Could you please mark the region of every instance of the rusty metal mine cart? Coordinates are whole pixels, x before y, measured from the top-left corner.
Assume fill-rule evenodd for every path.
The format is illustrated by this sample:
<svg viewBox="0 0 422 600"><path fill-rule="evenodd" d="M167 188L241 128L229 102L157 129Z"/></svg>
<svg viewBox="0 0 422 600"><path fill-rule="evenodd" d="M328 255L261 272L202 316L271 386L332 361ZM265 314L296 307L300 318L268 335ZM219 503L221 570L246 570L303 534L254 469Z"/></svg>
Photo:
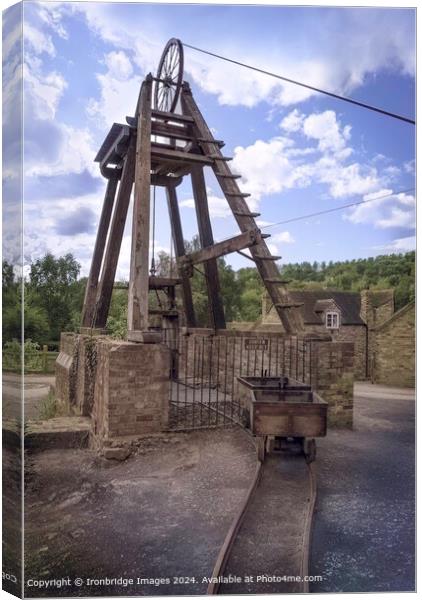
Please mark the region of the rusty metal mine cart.
<svg viewBox="0 0 422 600"><path fill-rule="evenodd" d="M250 390L247 399L247 410L249 414L248 426L251 432L256 437L258 457L261 462L265 459L265 455L268 450L281 449L290 443L300 444L308 463L314 461L316 456L316 446L314 437L325 437L327 429L327 403L307 385L286 376L279 377L238 377L238 381Z"/></svg>

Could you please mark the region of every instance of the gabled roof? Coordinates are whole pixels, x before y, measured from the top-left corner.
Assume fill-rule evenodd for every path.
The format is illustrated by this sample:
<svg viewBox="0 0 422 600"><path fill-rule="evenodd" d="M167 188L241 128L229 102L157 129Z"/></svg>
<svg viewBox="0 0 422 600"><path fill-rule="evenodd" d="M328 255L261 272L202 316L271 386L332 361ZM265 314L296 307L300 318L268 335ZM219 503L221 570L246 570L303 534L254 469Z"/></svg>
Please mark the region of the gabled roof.
<svg viewBox="0 0 422 600"><path fill-rule="evenodd" d="M342 325L364 325L364 322L360 316L361 302L361 297L359 292L344 292L325 290L289 291L289 295L295 303L304 303L300 309L302 313L305 324L320 324L323 322L321 312L316 312L315 308L325 310L324 306L329 309L330 301L334 301L341 313L341 321ZM320 301L328 301L327 303Z"/></svg>

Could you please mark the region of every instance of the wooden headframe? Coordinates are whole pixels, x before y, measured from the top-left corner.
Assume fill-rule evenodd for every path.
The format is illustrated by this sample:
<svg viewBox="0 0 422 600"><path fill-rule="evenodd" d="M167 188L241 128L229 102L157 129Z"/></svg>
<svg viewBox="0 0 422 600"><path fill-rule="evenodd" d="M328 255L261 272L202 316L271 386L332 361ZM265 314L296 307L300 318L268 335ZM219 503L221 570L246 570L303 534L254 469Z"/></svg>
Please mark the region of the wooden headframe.
<svg viewBox="0 0 422 600"><path fill-rule="evenodd" d="M183 83L181 95L181 114L161 112L152 108L153 77L148 75L142 85L134 118L127 117L127 124L114 124L99 151L95 160L100 163L101 172L108 180L85 296L81 327L103 330L106 325L131 193L134 185L131 257L128 302L128 338L143 341L149 326L148 290L164 287L162 278L150 277L149 271L150 185L161 186L165 188L179 278L165 281L174 299L174 285L181 285L186 325L193 328L197 325L190 281L195 264L203 263L209 304L210 324L215 329L224 329L226 324L219 280L217 260L220 256L248 248L287 334L302 330L303 325L298 305L291 302L285 283L281 280L275 263L280 257L272 256L265 242L266 235L261 234L255 222L256 213L251 213L245 199L248 195L240 190L236 180L241 176L232 173L228 163L231 159L221 153L223 142L214 138L192 95L189 84ZM204 166L212 169L240 230L240 235L215 244L210 218L204 171ZM176 189L186 175L191 177L201 250L189 255L186 254Z"/></svg>

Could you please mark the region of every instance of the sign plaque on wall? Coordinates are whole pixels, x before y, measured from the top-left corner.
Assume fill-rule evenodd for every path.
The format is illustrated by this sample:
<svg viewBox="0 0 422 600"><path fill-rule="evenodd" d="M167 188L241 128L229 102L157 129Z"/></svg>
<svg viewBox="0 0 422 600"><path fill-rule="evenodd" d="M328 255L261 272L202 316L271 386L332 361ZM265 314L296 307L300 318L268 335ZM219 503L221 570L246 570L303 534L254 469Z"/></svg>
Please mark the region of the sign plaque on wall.
<svg viewBox="0 0 422 600"><path fill-rule="evenodd" d="M245 341L245 349L248 350L259 350L264 351L268 350L269 340L266 338L246 338Z"/></svg>

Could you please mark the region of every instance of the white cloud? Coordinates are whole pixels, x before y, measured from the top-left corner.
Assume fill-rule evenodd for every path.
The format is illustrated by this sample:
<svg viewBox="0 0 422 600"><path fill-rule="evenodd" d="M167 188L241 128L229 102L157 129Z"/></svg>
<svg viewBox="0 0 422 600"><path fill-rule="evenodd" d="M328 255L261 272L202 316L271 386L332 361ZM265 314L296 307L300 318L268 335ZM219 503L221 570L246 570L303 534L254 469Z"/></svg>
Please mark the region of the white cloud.
<svg viewBox="0 0 422 600"><path fill-rule="evenodd" d="M66 30L63 25L62 20L65 9L62 3L48 2L50 3L40 4L38 6L38 14L41 19L45 24L49 28L60 37L63 39L68 39L68 34Z"/></svg>
<svg viewBox="0 0 422 600"><path fill-rule="evenodd" d="M280 243L291 244L295 243L295 240L289 231L284 231L271 236L271 240L276 243Z"/></svg>
<svg viewBox="0 0 422 600"><path fill-rule="evenodd" d="M322 113L310 115L303 120L303 132L307 137L318 141L318 149L322 152L331 152L335 153L337 158L345 158L351 154L351 148L346 148L346 143L350 138L351 127L349 125L342 128L336 117L336 113L330 109Z"/></svg>
<svg viewBox="0 0 422 600"><path fill-rule="evenodd" d="M302 127L305 116L296 109L294 109L282 120L280 124L280 128L289 133L299 131Z"/></svg>
<svg viewBox="0 0 422 600"><path fill-rule="evenodd" d="M368 193L379 189L382 178L375 167L355 162L347 164L347 159L354 151L347 144L351 137L351 128L347 125L343 127L338 121L333 110L309 115L287 115L287 129L292 129L298 135L302 134L307 139L317 144L310 147L298 147L296 142L290 137L275 137L268 141L258 140L247 148L239 147L235 148L233 164L234 170L242 174L245 190L252 194L252 202L256 209L262 196L284 192L288 189L308 186L312 183L326 184L333 199ZM316 155L314 160L308 157Z"/></svg>
<svg viewBox="0 0 422 600"><path fill-rule="evenodd" d="M382 251L386 253L401 253L408 252L412 251L416 249L416 236L408 236L410 237L399 238L394 240L388 244L381 246L377 246L376 249Z"/></svg>
<svg viewBox="0 0 422 600"><path fill-rule="evenodd" d="M245 63L321 88L348 95L364 83L368 76L384 70L413 75L415 68L414 31L409 19L393 17L391 11L367 11L349 9L333 13L333 18L325 18L323 23L310 40L309 30L313 25L309 20L291 41L283 38L275 45L262 38L258 47L240 39L221 36L215 49L219 54L241 60ZM205 92L215 94L221 104L252 107L263 101L273 106L286 106L306 100L314 95L314 91L272 78L257 72L186 50L185 70ZM158 21L151 18L142 24L136 19L131 19L126 11L119 11L111 5L87 2L72 4L72 10L83 14L91 30L105 41L112 44L118 49L129 49L134 51L134 60L144 73L150 70L155 71L166 38ZM343 32L340 44L338 32Z"/></svg>
<svg viewBox="0 0 422 600"><path fill-rule="evenodd" d="M288 149L293 145L293 141L284 137L276 137L268 141L258 140L253 144L247 147L237 146L234 151L233 164L233 170L242 175L242 185L251 196L248 202L252 208L256 208L262 196L281 192L292 187L300 187L310 184L305 171L299 166L295 166L288 157Z"/></svg>
<svg viewBox="0 0 422 600"><path fill-rule="evenodd" d="M100 88L100 96L98 100L93 98L89 100L87 108L88 115L96 119L100 127L107 128L114 122L125 123L125 117L129 115L134 115L139 92L140 78L127 75L132 67L130 61L122 58L123 53L115 53L118 57L115 56L108 61L108 69L106 73L96 75ZM116 72L118 63L123 65L123 70ZM128 79L123 79L126 73Z"/></svg>
<svg viewBox="0 0 422 600"><path fill-rule="evenodd" d="M34 63L32 60L30 65L24 63L24 82L26 102L31 102L31 107L34 112L36 117L43 119L54 120L58 105L68 84L62 75L55 71L43 74L40 68L34 70Z"/></svg>
<svg viewBox="0 0 422 600"><path fill-rule="evenodd" d="M96 153L96 148L91 134L88 129L80 129L68 126L64 124L60 124L58 130L60 134L60 142L57 147L54 157L38 155L31 152L31 147L26 151L25 170L25 176L57 176L66 175L72 173L81 173L87 170L94 176L100 176L98 166L94 161Z"/></svg>
<svg viewBox="0 0 422 600"><path fill-rule="evenodd" d="M208 198L209 212L211 217L218 218L226 218L232 215L231 209L229 207L226 198L222 198L214 195L208 192ZM180 207L185 208L189 208L194 209L195 207L194 198L189 198L180 202Z"/></svg>
<svg viewBox="0 0 422 600"><path fill-rule="evenodd" d="M314 177L319 182L328 184L330 193L333 198L340 198L366 194L375 190L380 187L381 181L379 174L376 168L357 163L353 163L345 165L334 157L328 156L324 156L313 165L312 169Z"/></svg>
<svg viewBox="0 0 422 600"><path fill-rule="evenodd" d="M31 48L29 49L37 55L45 53L51 57L54 57L56 53L51 37L40 30L25 22L24 29L24 44L26 49Z"/></svg>
<svg viewBox="0 0 422 600"><path fill-rule="evenodd" d="M108 53L105 57L105 63L108 69L110 76L119 80L125 80L132 76L133 72L132 64L129 58L122 50L118 52L112 52Z"/></svg>
<svg viewBox="0 0 422 600"><path fill-rule="evenodd" d="M412 229L415 225L415 197L407 193L393 194L391 189L382 189L377 192L372 194L368 194L364 196L365 203L359 205L353 208L345 218L355 224L374 224L376 228L384 229L398 227Z"/></svg>

